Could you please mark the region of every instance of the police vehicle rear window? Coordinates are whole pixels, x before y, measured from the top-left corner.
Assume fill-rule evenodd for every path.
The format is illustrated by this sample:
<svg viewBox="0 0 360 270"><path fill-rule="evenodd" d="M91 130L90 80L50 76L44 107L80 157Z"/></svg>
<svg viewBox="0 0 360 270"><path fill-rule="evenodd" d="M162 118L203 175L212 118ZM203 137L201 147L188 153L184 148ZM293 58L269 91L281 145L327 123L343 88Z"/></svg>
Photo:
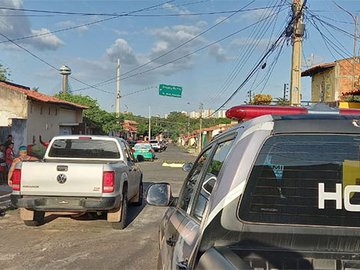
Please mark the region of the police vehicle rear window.
<svg viewBox="0 0 360 270"><path fill-rule="evenodd" d="M360 227L360 136L344 135L275 135L266 141L260 152L250 175L239 210L239 216L242 220L252 222L290 224L313 225L344 226Z"/></svg>
<svg viewBox="0 0 360 270"><path fill-rule="evenodd" d="M53 143L48 155L49 157L70 158L83 158L106 159L120 159L120 153L116 144L114 141L104 140L95 140L91 139L87 140L75 139L58 139Z"/></svg>

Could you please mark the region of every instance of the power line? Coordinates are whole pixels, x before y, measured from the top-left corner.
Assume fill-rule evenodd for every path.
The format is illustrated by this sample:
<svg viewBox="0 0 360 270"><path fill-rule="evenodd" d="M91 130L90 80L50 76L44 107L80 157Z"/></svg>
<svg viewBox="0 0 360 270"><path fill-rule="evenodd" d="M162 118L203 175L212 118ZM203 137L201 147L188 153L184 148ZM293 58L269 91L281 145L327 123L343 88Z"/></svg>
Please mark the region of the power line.
<svg viewBox="0 0 360 270"><path fill-rule="evenodd" d="M235 11L234 13L225 18L198 34L184 42L175 47L161 55L141 65L134 68L129 71L125 72L122 76L126 75L139 69L146 66L163 57L169 54L182 47L196 39L208 32L217 26L221 24L233 16L238 13L246 7L255 1L253 1L249 3L244 7ZM105 81L95 84L95 86L104 85L110 83L114 80L116 80L116 76L111 78ZM86 88L81 88L74 91L78 91L88 89Z"/></svg>
<svg viewBox="0 0 360 270"><path fill-rule="evenodd" d="M64 28L52 31L47 31L49 32L39 34L26 36L17 38L12 38L14 39L4 41L0 41L0 44L3 43L14 41L18 41L27 39L32 38L41 37L49 35L56 33L72 30L92 25L96 24L115 19L121 17L128 16L134 13L136 13L152 9L174 1L175 0L171 0L169 1L163 2L160 4L158 4L148 7L132 11L122 14L117 15L109 18L102 19L87 23L69 27Z"/></svg>
<svg viewBox="0 0 360 270"><path fill-rule="evenodd" d="M285 29L276 40L269 49L257 63L245 79L240 85L222 104L222 105L217 108L214 112L215 113L218 111L228 103L243 87L250 79L255 73L258 68L260 67L264 60L265 59L273 52L282 38L286 37L288 27L285 28ZM287 26L290 26L293 22L295 18L296 17L292 17L292 18L288 24Z"/></svg>
<svg viewBox="0 0 360 270"><path fill-rule="evenodd" d="M235 79L240 71L245 65L250 58L255 49L259 44L261 40L269 28L276 19L280 12L280 10L275 14L274 18L272 12L273 11L269 9L267 13L270 13L267 17L265 12L262 16L264 19L263 23L258 25L252 32L252 34L248 37L247 42L248 44L242 52L242 53L237 60L237 63L229 74L223 85L219 91L214 96L210 101L210 103L214 103L218 97L227 91L231 84ZM270 18L273 17L271 21L266 23L265 19ZM255 43L251 43L252 39L257 41ZM268 48L271 41L269 40Z"/></svg>
<svg viewBox="0 0 360 270"><path fill-rule="evenodd" d="M127 13L123 14L115 13L96 13L78 12L58 11L54 11L42 10L14 8L0 7L0 10L9 10L26 12L45 13L47 14L39 16L45 16L49 17L53 15L70 15L93 16L100 16L121 17L125 16L130 17L176 17L189 16L212 15L227 14L236 12L237 10L214 11L212 12L199 12L179 14L133 14ZM1 14L0 17L7 16L24 16L22 17L31 16L37 16L33 14ZM244 9L243 12L254 11L265 9L270 7L258 8L254 8ZM276 7L275 5L271 7Z"/></svg>

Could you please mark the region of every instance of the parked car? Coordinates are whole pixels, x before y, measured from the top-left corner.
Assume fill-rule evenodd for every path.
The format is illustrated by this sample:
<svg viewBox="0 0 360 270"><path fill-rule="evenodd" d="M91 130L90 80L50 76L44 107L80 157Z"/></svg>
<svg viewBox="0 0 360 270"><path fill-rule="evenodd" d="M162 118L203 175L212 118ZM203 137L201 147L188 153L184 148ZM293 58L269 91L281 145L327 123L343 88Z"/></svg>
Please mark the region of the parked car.
<svg viewBox="0 0 360 270"><path fill-rule="evenodd" d="M167 143L164 141L159 141L161 149L161 151L165 151L167 148Z"/></svg>
<svg viewBox="0 0 360 270"><path fill-rule="evenodd" d="M37 226L43 223L46 212L51 212L58 215L77 215L88 212L103 213L107 215L107 221L111 223L114 229L122 229L126 227L128 220L127 215L128 203L131 202L136 205L141 205L143 200L143 175L136 163L130 148L124 139L106 136L71 135L53 137L47 149L43 160L33 162L27 161L19 162L12 176L12 191L11 198L12 204L20 209L20 216L27 226Z"/></svg>
<svg viewBox="0 0 360 270"><path fill-rule="evenodd" d="M138 143L131 149L133 149L132 151L136 160L140 161L147 160L154 161L155 157L155 155L154 151L152 147L149 143Z"/></svg>
<svg viewBox="0 0 360 270"><path fill-rule="evenodd" d="M153 184L147 192L147 204L169 207L161 222L159 235L160 247L158 262L158 269L345 269L360 269L360 257L357 252L360 241L360 184L358 180L360 176L360 117L358 112L342 110L343 113L357 113L357 115L342 115L331 113L287 115L264 115L242 123L217 136L202 149L194 164L184 164L184 170L190 170L178 197L172 197L171 186L167 183Z"/></svg>
<svg viewBox="0 0 360 270"><path fill-rule="evenodd" d="M158 152L162 151L162 148L160 142L156 140L150 140L151 147L155 150L154 151Z"/></svg>

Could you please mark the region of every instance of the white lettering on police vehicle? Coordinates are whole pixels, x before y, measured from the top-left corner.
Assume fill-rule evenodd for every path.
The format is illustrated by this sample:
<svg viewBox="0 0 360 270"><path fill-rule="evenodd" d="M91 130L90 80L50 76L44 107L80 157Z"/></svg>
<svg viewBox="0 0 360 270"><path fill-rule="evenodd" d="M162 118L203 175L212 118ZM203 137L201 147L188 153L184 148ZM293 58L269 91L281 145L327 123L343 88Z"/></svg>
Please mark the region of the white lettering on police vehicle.
<svg viewBox="0 0 360 270"><path fill-rule="evenodd" d="M325 192L325 184L323 183L319 183L318 186L318 208L321 209L325 209L325 201L335 201L336 203L336 209L342 209L342 205L344 201L344 207L347 211L356 212L360 212L360 205L351 204L350 199L351 198L350 194L353 193L360 193L360 186L358 185L349 185L345 186L343 193L342 190L342 184L336 184L336 191L334 192Z"/></svg>

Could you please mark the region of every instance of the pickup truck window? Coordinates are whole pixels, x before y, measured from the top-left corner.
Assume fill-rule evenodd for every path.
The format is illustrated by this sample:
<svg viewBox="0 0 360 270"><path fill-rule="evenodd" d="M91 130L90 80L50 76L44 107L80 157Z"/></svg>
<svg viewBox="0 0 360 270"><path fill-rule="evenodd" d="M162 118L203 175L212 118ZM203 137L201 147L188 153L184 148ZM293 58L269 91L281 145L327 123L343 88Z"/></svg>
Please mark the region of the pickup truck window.
<svg viewBox="0 0 360 270"><path fill-rule="evenodd" d="M111 159L120 159L120 153L117 145L115 141L105 140L98 140L90 139L92 140L69 139L59 139L54 141L49 151L48 157L71 158L88 158Z"/></svg>
<svg viewBox="0 0 360 270"><path fill-rule="evenodd" d="M259 154L248 181L241 204L239 212L240 219L252 222L290 224L339 226L360 227L360 143L360 137L351 135L335 135L317 134L315 135L279 135L271 137L266 141Z"/></svg>
<svg viewBox="0 0 360 270"><path fill-rule="evenodd" d="M210 196L218 177L220 171L223 165L225 159L231 148L232 142L233 144L233 139L227 141L219 143L212 159L211 160L204 178L203 177L203 182L201 185L200 190L196 197L194 202L195 206L192 215L200 221L201 221Z"/></svg>
<svg viewBox="0 0 360 270"><path fill-rule="evenodd" d="M183 187L182 191L179 197L179 207L184 210L187 211L192 195L195 190L196 185L198 181L201 177L201 173L204 166L207 161L212 148L209 148L199 157L194 165L187 178L186 183Z"/></svg>

